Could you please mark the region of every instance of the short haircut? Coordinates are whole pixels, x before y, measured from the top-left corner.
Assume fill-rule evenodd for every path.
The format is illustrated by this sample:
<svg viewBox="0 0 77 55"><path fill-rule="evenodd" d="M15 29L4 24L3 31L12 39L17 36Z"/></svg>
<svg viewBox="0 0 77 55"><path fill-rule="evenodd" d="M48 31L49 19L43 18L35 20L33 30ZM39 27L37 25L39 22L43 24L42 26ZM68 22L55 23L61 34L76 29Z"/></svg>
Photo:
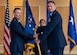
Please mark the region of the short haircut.
<svg viewBox="0 0 77 55"><path fill-rule="evenodd" d="M13 11L14 14L16 10L21 10L21 8L15 8Z"/></svg>
<svg viewBox="0 0 77 55"><path fill-rule="evenodd" d="M40 23L43 21L46 22L44 21L46 20L42 19L41 18Z"/></svg>
<svg viewBox="0 0 77 55"><path fill-rule="evenodd" d="M48 3L53 3L55 6L55 2L53 1L48 1Z"/></svg>

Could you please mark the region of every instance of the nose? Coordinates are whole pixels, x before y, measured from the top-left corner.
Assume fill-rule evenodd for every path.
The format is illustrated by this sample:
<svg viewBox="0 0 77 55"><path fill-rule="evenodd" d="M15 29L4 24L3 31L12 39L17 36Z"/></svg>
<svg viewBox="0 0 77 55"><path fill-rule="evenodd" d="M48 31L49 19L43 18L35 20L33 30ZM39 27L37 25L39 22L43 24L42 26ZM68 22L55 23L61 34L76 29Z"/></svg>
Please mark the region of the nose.
<svg viewBox="0 0 77 55"><path fill-rule="evenodd" d="M53 7L48 7L48 9L51 9Z"/></svg>

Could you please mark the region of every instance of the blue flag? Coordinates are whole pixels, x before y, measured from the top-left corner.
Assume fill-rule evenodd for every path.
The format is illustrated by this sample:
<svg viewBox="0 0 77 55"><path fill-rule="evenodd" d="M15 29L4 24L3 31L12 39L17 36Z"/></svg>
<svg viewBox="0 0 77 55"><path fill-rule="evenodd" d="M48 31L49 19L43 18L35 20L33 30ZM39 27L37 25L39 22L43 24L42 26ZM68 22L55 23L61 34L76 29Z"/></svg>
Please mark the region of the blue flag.
<svg viewBox="0 0 77 55"><path fill-rule="evenodd" d="M47 17L46 18L46 26L48 23L51 15L50 12L48 10L48 8L46 8L47 15L46 13ZM46 7L48 6L47 3L48 5L48 0L46 0ZM48 52L48 55L52 55L51 52ZM48 48L48 50L49 50L49 49Z"/></svg>
<svg viewBox="0 0 77 55"><path fill-rule="evenodd" d="M28 1L29 0L26 0L26 20L25 31L28 33L33 35L34 33L34 29L36 24L35 23L34 18L31 11ZM33 44L34 43L36 42L33 40L32 41L28 41L28 42Z"/></svg>
<svg viewBox="0 0 77 55"><path fill-rule="evenodd" d="M75 46L73 45L77 44L77 39L76 30L74 17L73 8L72 4L72 0L70 0L70 7L68 8L70 8L69 12L69 16L68 25L68 36L71 37L71 38L73 41L74 42L70 41L70 50Z"/></svg>
<svg viewBox="0 0 77 55"><path fill-rule="evenodd" d="M49 8L46 8L46 12L47 14L46 21L46 25L47 25L50 18L50 11L49 13L48 9ZM47 7L48 2L48 0L46 0L46 7Z"/></svg>

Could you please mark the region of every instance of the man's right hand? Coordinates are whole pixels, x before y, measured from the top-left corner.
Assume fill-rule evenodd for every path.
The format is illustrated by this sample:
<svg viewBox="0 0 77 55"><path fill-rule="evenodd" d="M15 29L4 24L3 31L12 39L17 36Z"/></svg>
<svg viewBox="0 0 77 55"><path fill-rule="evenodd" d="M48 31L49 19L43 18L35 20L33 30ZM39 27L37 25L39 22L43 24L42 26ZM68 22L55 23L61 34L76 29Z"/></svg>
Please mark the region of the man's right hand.
<svg viewBox="0 0 77 55"><path fill-rule="evenodd" d="M38 39L38 34L34 34L33 37L36 39Z"/></svg>

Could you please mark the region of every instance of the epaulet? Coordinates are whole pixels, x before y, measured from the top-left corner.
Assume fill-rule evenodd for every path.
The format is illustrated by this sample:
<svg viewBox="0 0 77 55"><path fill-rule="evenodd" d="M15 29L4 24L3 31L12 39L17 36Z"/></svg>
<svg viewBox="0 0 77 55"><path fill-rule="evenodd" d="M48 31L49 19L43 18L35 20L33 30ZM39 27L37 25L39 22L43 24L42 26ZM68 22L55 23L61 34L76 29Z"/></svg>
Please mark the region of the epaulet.
<svg viewBox="0 0 77 55"><path fill-rule="evenodd" d="M13 20L16 21L16 19Z"/></svg>
<svg viewBox="0 0 77 55"><path fill-rule="evenodd" d="M56 14L56 11L54 11L53 14Z"/></svg>
<svg viewBox="0 0 77 55"><path fill-rule="evenodd" d="M58 13L57 12L56 9L53 13L54 14Z"/></svg>
<svg viewBox="0 0 77 55"><path fill-rule="evenodd" d="M16 21L16 19L13 20Z"/></svg>

